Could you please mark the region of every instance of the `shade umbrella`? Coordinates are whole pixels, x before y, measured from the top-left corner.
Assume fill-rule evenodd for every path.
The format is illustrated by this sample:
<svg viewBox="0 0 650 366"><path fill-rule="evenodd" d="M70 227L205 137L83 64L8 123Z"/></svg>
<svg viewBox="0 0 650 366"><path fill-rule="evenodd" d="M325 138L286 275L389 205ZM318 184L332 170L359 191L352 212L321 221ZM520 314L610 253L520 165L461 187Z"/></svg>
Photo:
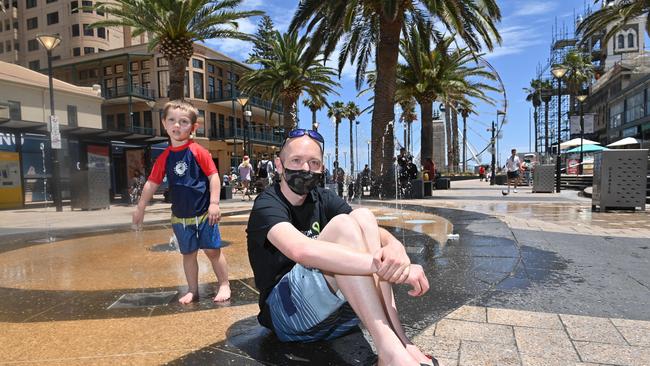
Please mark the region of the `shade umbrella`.
<svg viewBox="0 0 650 366"><path fill-rule="evenodd" d="M591 145L583 145L582 149L583 153L594 152L609 150L608 148L599 145L593 144L589 144ZM580 146L579 146L572 149L565 151L565 153L579 153L581 149L580 150Z"/></svg>
<svg viewBox="0 0 650 366"><path fill-rule="evenodd" d="M638 139L631 137L627 137L622 139L608 145L606 146L609 147L615 147L631 145L640 144L640 142Z"/></svg>
<svg viewBox="0 0 650 366"><path fill-rule="evenodd" d="M566 149L581 145L581 139L579 138L575 138L561 143L560 146L561 149ZM601 143L586 139L582 139L582 144L585 145L598 145Z"/></svg>

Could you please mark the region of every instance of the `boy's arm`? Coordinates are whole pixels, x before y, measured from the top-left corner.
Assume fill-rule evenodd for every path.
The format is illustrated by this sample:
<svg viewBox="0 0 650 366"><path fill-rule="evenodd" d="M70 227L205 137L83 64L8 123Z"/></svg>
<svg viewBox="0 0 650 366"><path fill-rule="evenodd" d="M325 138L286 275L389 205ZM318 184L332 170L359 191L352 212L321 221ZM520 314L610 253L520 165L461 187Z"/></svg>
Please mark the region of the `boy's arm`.
<svg viewBox="0 0 650 366"><path fill-rule="evenodd" d="M154 194L159 186L160 185L155 183L149 179L145 184L139 201L134 212L132 217L132 221L134 225L139 226L143 223L144 216L147 203L152 199Z"/></svg>
<svg viewBox="0 0 650 366"><path fill-rule="evenodd" d="M208 219L210 225L214 225L219 222L220 218L220 210L219 206L220 198L220 190L221 184L218 173L210 175L209 179L210 185L210 203L208 211L209 215Z"/></svg>
<svg viewBox="0 0 650 366"><path fill-rule="evenodd" d="M316 268L326 272L347 275L369 275L375 273L379 266L379 258L368 253L354 250L341 244L308 238L288 222L283 222L273 225L267 235L268 240L285 255L295 262L311 268Z"/></svg>

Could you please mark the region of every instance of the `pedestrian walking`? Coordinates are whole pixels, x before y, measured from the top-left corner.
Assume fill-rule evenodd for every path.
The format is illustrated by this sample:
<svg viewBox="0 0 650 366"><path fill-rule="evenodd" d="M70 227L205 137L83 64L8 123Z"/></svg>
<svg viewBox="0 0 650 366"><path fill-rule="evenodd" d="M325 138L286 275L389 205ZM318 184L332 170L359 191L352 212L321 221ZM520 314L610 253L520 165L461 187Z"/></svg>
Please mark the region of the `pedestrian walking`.
<svg viewBox="0 0 650 366"><path fill-rule="evenodd" d="M516 153L516 149L511 149L511 156L507 159L506 163L507 185L507 192L503 195L510 193L510 189L511 183L514 187L513 193L517 193L517 186L519 181L521 168L521 162L519 158Z"/></svg>
<svg viewBox="0 0 650 366"><path fill-rule="evenodd" d="M250 192L250 185L252 173L252 166L250 163L249 156L245 155L242 162L238 167L239 175L242 186L242 201L244 201L246 196L248 196L250 202L252 199Z"/></svg>

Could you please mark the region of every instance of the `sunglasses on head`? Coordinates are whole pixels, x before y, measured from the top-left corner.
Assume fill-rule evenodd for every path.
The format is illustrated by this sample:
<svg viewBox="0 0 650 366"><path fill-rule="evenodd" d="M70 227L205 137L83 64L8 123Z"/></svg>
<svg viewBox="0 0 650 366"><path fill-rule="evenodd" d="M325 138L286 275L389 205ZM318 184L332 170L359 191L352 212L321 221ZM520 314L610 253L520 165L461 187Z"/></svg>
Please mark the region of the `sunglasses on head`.
<svg viewBox="0 0 650 366"><path fill-rule="evenodd" d="M301 137L306 135L313 139L314 140L320 143L322 148L324 149L324 139L321 134L316 131L312 130L302 129L295 129L291 131L290 131L284 141L281 148L285 145L288 139L296 138Z"/></svg>

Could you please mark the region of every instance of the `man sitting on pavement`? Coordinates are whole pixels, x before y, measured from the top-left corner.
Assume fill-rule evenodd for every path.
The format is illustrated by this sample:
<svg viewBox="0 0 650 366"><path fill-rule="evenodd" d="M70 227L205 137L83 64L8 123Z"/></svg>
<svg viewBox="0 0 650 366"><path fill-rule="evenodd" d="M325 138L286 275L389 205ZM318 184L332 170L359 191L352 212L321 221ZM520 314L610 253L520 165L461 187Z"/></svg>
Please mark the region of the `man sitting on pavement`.
<svg viewBox="0 0 650 366"><path fill-rule="evenodd" d="M337 338L353 330L361 320L372 337L378 353L379 365L432 365L437 363L424 354L407 338L400 322L391 284L405 283L413 287L408 293L412 296L420 296L430 288L421 266L411 264L403 245L387 231L379 227L373 214L364 208L354 210L332 191L317 187L323 168L323 138L317 132L299 129L290 132L275 163L281 180L262 193L256 200L247 226L249 259L254 273L256 286L260 291L258 321L264 326L273 330L281 341L310 342Z"/></svg>

